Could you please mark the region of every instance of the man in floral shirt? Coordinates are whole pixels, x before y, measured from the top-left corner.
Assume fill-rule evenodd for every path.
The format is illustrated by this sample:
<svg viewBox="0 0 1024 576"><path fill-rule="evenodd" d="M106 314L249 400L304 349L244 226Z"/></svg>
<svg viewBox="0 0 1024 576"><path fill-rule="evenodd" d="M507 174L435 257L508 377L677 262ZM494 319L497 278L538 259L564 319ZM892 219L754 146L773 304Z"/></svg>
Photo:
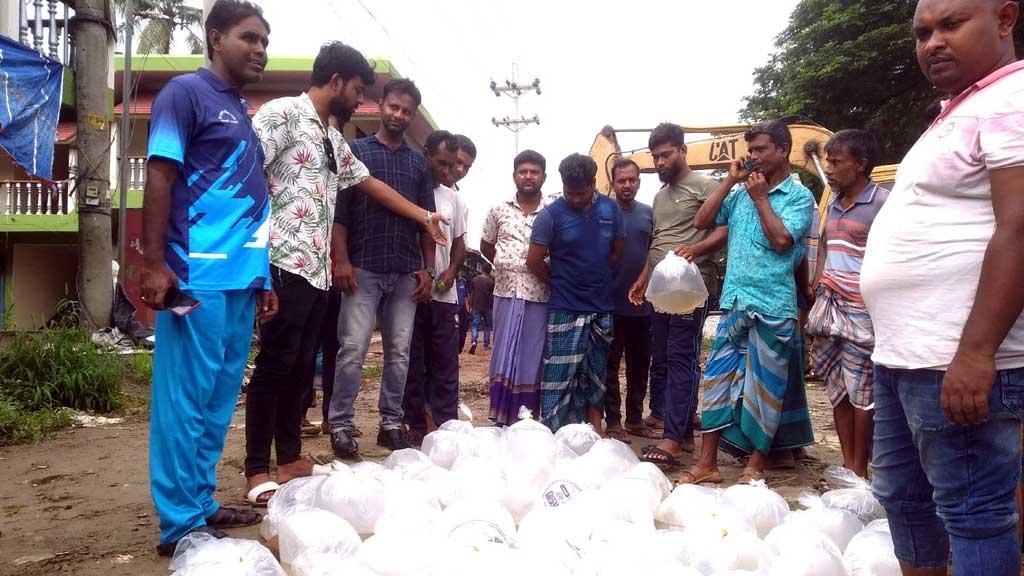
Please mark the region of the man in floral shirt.
<svg viewBox="0 0 1024 576"><path fill-rule="evenodd" d="M270 444L276 444L278 482L326 471L301 458L301 425L305 404L305 379L298 376L312 370L331 281L329 244L338 190L356 186L396 213L428 225L437 220L386 185L371 177L366 167L356 158L338 130L329 123L331 115L342 126L363 99L364 87L374 83L374 70L358 51L338 41L324 46L315 60L309 91L299 96L276 99L261 107L253 122L265 153L264 168L269 185L271 204L270 252L272 284L280 299L280 314L260 327L260 349L246 399L246 458L247 498L253 505L264 505L279 485L269 479Z"/></svg>

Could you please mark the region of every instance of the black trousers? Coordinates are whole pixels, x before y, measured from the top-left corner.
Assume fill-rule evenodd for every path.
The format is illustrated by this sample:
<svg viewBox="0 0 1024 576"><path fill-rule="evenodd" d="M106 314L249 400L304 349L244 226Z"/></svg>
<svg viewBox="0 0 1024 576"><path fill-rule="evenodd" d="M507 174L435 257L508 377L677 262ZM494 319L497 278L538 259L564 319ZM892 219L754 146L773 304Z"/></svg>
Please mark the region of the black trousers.
<svg viewBox="0 0 1024 576"><path fill-rule="evenodd" d="M458 313L459 333L459 350L460 354L465 347L466 338L472 322L472 313L466 309L465 304L460 304Z"/></svg>
<svg viewBox="0 0 1024 576"><path fill-rule="evenodd" d="M328 293L326 307L318 343L316 348L322 355L322 369L321 382L323 395L321 404L323 421L327 422L330 402L333 391L337 355L340 345L338 338L338 326L342 294L337 290L332 290ZM304 405L304 412L314 405L315 399L314 379L315 375L315 353L306 382L306 399Z"/></svg>
<svg viewBox="0 0 1024 576"><path fill-rule="evenodd" d="M405 417L410 429L422 432L426 429L425 407L429 404L435 424L439 426L445 422L458 418L459 370L458 328L457 324L458 304L431 301L417 305L413 336L410 346L409 367L403 403Z"/></svg>
<svg viewBox="0 0 1024 576"><path fill-rule="evenodd" d="M301 423L305 408L307 380L312 377L317 347L327 301L327 292L313 286L302 277L271 266L272 283L279 301L279 311L271 320L260 326L260 349L255 361L256 367L248 386L246 400L246 450L245 469L246 477L269 472L271 445L275 447L278 466L299 460L301 453Z"/></svg>
<svg viewBox="0 0 1024 576"><path fill-rule="evenodd" d="M651 361L651 320L649 315L637 316L625 316L615 315L614 320L614 335L609 354L606 375L605 416L608 427L621 425L622 421L621 406L622 402L619 379L619 372L621 361L624 355L626 363L626 424L639 424L642 420L644 399L646 395Z"/></svg>

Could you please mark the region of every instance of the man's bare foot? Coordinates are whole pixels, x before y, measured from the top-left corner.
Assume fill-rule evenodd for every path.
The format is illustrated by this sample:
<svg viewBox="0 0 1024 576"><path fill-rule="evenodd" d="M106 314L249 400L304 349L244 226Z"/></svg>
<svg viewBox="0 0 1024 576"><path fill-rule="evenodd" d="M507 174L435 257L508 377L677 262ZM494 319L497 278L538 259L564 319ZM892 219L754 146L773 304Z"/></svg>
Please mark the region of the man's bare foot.
<svg viewBox="0 0 1024 576"><path fill-rule="evenodd" d="M695 484L712 483L717 484L722 483L722 478L720 472L717 467L711 468L702 467L698 465L693 467L689 470L682 473L677 481L677 484Z"/></svg>
<svg viewBox="0 0 1024 576"><path fill-rule="evenodd" d="M283 465L277 466L277 483L283 484L295 478L312 476L313 470L313 462L300 458L299 460Z"/></svg>
<svg viewBox="0 0 1024 576"><path fill-rule="evenodd" d="M691 453L695 452L695 442L691 437L682 442L679 446L683 452L687 453Z"/></svg>
<svg viewBox="0 0 1024 576"><path fill-rule="evenodd" d="M648 427L656 430L663 431L664 429L664 421L653 416L654 415L649 415L642 421Z"/></svg>
<svg viewBox="0 0 1024 576"><path fill-rule="evenodd" d="M764 481L766 478L765 471L760 469L749 467L744 468L736 484L747 484L753 481L759 480Z"/></svg>

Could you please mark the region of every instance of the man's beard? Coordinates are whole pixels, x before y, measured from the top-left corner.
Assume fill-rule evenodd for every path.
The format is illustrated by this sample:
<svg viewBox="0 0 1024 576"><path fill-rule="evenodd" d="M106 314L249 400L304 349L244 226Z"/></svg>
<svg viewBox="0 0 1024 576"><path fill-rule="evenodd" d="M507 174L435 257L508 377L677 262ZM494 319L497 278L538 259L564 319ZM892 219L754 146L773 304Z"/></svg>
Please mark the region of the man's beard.
<svg viewBox="0 0 1024 576"><path fill-rule="evenodd" d="M338 104L336 105L332 103L331 110L331 115L335 117L337 120L339 127L343 126L345 123L349 122L355 110L349 108L342 104Z"/></svg>
<svg viewBox="0 0 1024 576"><path fill-rule="evenodd" d="M679 174L680 170L679 166L674 166L666 173L658 172L659 179L666 184L671 184Z"/></svg>

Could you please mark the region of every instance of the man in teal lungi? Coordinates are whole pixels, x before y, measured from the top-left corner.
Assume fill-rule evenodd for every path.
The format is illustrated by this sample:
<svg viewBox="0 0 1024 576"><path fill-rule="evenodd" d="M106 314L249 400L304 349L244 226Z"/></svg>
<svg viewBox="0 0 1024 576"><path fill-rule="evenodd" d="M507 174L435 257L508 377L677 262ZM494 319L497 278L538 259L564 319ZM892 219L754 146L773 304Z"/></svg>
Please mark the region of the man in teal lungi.
<svg viewBox="0 0 1024 576"><path fill-rule="evenodd" d="M693 222L697 228L728 226L728 265L721 302L723 314L705 370L702 449L699 461L679 478L680 483L721 482L716 455L723 441L727 447L750 455L739 483L764 478L767 454L773 449L794 448L807 442L788 441L785 447L775 441L788 425L794 396L803 393L790 377L791 364L799 352L798 315L794 269L803 255L802 241L811 222L814 203L812 192L792 179L788 162L793 140L787 126L779 120L753 126L745 135L749 156L734 161L723 184L706 200ZM807 414L805 408L792 410L801 420Z"/></svg>
<svg viewBox="0 0 1024 576"><path fill-rule="evenodd" d="M590 422L600 434L603 415L607 358L612 338L614 302L612 296L612 269L620 256L625 232L622 213L615 201L596 192L595 180L597 165L590 157L574 154L564 159L558 168L563 181L563 196L542 211L534 223L526 265L538 278L550 284L551 292L540 394L541 420L555 432L565 424ZM545 260L550 254L550 266Z"/></svg>

